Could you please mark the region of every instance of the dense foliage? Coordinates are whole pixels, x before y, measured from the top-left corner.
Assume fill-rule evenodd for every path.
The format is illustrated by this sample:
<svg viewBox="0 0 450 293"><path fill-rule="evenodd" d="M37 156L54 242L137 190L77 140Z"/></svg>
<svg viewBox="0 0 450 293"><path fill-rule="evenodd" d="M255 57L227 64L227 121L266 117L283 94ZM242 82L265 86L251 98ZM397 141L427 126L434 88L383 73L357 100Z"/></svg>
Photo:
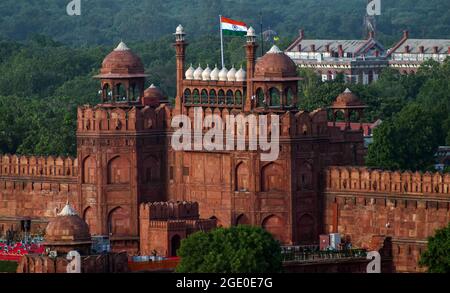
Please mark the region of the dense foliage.
<svg viewBox="0 0 450 293"><path fill-rule="evenodd" d="M450 224L445 228L436 230L435 235L428 239L428 244L427 249L421 256L420 265L428 267L428 272L433 273L450 273Z"/></svg>
<svg viewBox="0 0 450 293"><path fill-rule="evenodd" d="M439 145L450 145L450 59L443 64L431 61L424 64L416 75L400 75L396 70L386 69L381 75L379 80L367 86L359 84L345 84L342 79L330 82L322 83L317 75L307 70L301 70L300 75L304 77L304 81L300 84L301 93L300 108L310 111L320 107L324 108L329 106L339 94L348 87L370 107L365 112L364 122L375 122L378 118L384 122L374 131L374 143L370 145L366 163L370 166L384 169L423 170L433 170L434 155Z"/></svg>
<svg viewBox="0 0 450 293"><path fill-rule="evenodd" d="M229 228L220 228L208 233L198 232L194 234L182 241L178 254L181 258L181 261L177 268L177 272L184 273L272 273L281 271L281 250L279 242L274 239L272 235L263 229L258 227L246 226L238 226Z"/></svg>
<svg viewBox="0 0 450 293"><path fill-rule="evenodd" d="M431 62L422 67L418 74L400 78L395 84L399 88L396 92L396 97L391 100L394 107L398 106L399 112L396 111L386 116L386 120L374 133L374 143L370 145L366 163L370 166L388 169L421 170L433 170L434 155L439 145L450 145L450 59L441 65ZM384 82L382 79L379 84L374 84L373 87L383 86ZM383 99L383 95L378 97Z"/></svg>
<svg viewBox="0 0 450 293"><path fill-rule="evenodd" d="M70 0L51 0L29 1L1 0L0 5L2 16L0 23L0 37L18 40L26 40L37 32L51 36L57 40L68 44L87 45L118 43L122 38L128 41L156 40L173 32L178 23L182 23L192 35L199 36L217 34L218 28L218 15L223 15L242 20L255 27L259 28L261 12L263 16L264 29L272 29L279 33L282 39L290 39L297 34L299 28L303 27L309 36L327 38L359 38L363 36L363 17L366 12L366 0L340 0L336 1L322 0L283 0L279 1L265 0L244 1L240 0L173 0L169 1L159 0L81 0L81 16L75 17L66 15L66 7ZM377 17L379 36L389 45L399 39L402 30L409 28L414 36L433 38L447 37L447 33L450 29L450 22L449 18L450 2L438 0L397 0L395 1L382 1L381 16Z"/></svg>

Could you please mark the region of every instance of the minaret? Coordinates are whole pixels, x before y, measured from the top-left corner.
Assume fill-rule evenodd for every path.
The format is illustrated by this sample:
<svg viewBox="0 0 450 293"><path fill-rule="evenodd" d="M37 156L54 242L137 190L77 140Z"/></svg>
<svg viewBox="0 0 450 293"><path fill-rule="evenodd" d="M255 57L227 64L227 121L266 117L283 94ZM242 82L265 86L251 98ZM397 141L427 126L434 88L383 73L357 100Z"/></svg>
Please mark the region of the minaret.
<svg viewBox="0 0 450 293"><path fill-rule="evenodd" d="M175 35L176 41L174 45L176 49L176 55L177 77L177 88L175 104L175 109L176 113L181 114L182 110L183 90L183 84L185 68L184 63L185 65L185 52L188 45L185 41L185 34L183 26L179 25L176 29Z"/></svg>
<svg viewBox="0 0 450 293"><path fill-rule="evenodd" d="M245 45L246 49L247 71L247 95L244 108L244 111L248 112L254 107L253 103L256 102L251 98L254 96L253 87L253 82L252 80L254 76L255 65L256 57L256 51L258 47L256 40L256 36L255 31L251 26L247 32L246 39L247 37L247 44Z"/></svg>

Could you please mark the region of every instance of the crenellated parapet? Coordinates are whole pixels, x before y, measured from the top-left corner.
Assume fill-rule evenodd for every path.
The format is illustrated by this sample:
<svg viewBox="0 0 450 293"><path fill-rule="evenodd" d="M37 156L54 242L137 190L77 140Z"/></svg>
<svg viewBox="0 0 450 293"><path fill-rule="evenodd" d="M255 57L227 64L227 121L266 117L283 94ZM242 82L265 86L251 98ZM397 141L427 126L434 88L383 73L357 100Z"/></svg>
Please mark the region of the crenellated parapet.
<svg viewBox="0 0 450 293"><path fill-rule="evenodd" d="M53 156L45 157L27 156L7 155L0 156L0 176L34 177L55 177L59 178L63 177L74 178L78 177L78 160L70 157L65 158L63 157L51 157Z"/></svg>
<svg viewBox="0 0 450 293"><path fill-rule="evenodd" d="M141 219L152 220L192 220L199 219L199 207L198 203L194 202L156 202L152 203L147 203L141 204L140 209L140 215Z"/></svg>
<svg viewBox="0 0 450 293"><path fill-rule="evenodd" d="M418 194L442 196L450 196L450 173L430 173L412 172L386 171L366 168L350 167L330 167L325 170L326 184L326 190L332 192L349 192L347 191L361 192L399 194Z"/></svg>
<svg viewBox="0 0 450 293"><path fill-rule="evenodd" d="M110 131L115 133L129 131L163 131L170 125L170 121L172 114L172 109L165 104L163 104L156 108L148 106L144 107L136 106L109 106L109 107L102 105L92 106L84 106L78 108L78 120L77 131L80 133L91 133L106 132Z"/></svg>

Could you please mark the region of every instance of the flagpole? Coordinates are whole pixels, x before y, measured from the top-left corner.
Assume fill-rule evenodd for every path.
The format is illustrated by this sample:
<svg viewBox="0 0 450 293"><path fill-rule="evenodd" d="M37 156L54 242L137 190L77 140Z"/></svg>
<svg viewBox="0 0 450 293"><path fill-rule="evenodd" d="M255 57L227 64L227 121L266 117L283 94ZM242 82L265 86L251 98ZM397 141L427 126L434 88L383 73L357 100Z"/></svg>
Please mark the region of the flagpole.
<svg viewBox="0 0 450 293"><path fill-rule="evenodd" d="M221 17L223 16L219 15L219 26L220 30L221 46L221 56L222 68L224 68L225 67L224 62L224 57L223 40L223 34Z"/></svg>

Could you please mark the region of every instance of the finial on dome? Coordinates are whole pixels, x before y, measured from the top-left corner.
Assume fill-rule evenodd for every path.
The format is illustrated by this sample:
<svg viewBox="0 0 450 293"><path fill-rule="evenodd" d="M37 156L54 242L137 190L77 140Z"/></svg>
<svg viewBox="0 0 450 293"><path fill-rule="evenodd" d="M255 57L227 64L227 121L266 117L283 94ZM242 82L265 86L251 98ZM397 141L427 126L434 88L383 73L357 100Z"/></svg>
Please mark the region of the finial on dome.
<svg viewBox="0 0 450 293"><path fill-rule="evenodd" d="M346 93L352 93L352 92L349 88L345 88L347 89L343 92Z"/></svg>
<svg viewBox="0 0 450 293"><path fill-rule="evenodd" d="M69 202L69 200L68 199L65 206L59 214L57 214L58 217L67 216L76 216L78 215L76 211L72 208Z"/></svg>
<svg viewBox="0 0 450 293"><path fill-rule="evenodd" d="M273 45L271 49L266 53L270 54L279 54L284 53L275 45Z"/></svg>
<svg viewBox="0 0 450 293"><path fill-rule="evenodd" d="M254 27L250 27L249 29L248 27L246 38L248 43L252 43L256 42L256 34L254 29L252 28Z"/></svg>
<svg viewBox="0 0 450 293"><path fill-rule="evenodd" d="M116 51L126 51L130 50L127 46L123 41L121 41L118 46L113 50Z"/></svg>

